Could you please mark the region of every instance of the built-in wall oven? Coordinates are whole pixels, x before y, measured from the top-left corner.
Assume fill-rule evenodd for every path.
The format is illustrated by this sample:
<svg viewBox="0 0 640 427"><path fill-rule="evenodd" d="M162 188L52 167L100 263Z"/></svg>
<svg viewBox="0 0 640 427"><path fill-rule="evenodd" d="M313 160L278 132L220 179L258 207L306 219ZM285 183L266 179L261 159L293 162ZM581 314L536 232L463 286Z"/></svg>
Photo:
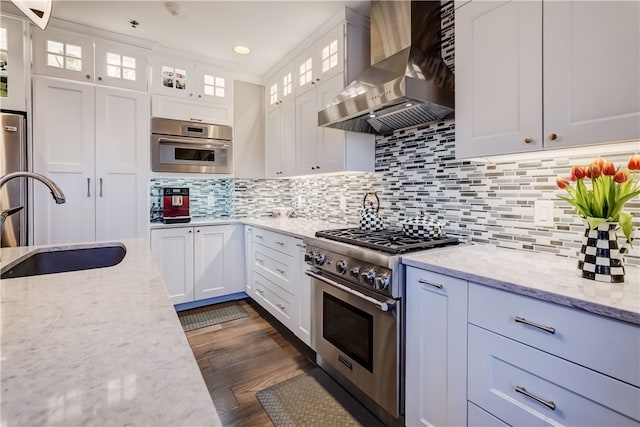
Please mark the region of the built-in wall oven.
<svg viewBox="0 0 640 427"><path fill-rule="evenodd" d="M160 172L207 173L233 173L233 161L232 130L231 126L184 121L153 117L151 123L151 148L152 170Z"/></svg>

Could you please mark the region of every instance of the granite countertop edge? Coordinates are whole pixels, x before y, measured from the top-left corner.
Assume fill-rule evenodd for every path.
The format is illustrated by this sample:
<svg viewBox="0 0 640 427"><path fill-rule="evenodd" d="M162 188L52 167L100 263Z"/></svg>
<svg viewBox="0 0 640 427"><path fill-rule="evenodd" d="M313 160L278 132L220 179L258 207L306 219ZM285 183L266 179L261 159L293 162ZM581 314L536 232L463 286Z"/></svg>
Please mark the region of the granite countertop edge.
<svg viewBox="0 0 640 427"><path fill-rule="evenodd" d="M628 266L626 283L607 283L597 282L579 277L575 270L575 260L551 255L526 252L480 244L451 247L436 251L401 256L403 264L514 293L562 305L621 321L640 325L640 269ZM553 262L555 266L552 274L558 280L546 280L543 274L538 280L523 278L527 273L509 275L505 270L506 264L511 269L525 272L533 265L543 266ZM478 262L485 264L480 273L475 270ZM475 256L482 251L487 257L478 260ZM589 291L593 295L587 295L584 291ZM523 256L530 262L523 262ZM556 284L563 281L563 285Z"/></svg>

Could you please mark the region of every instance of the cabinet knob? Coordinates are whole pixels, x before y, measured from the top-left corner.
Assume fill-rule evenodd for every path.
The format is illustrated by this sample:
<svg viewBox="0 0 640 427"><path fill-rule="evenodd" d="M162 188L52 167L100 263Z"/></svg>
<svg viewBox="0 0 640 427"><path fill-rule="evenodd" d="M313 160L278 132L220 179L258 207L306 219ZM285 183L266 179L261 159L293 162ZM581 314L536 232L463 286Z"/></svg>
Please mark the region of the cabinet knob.
<svg viewBox="0 0 640 427"><path fill-rule="evenodd" d="M193 93L191 93L190 92L189 97L193 97Z"/></svg>
<svg viewBox="0 0 640 427"><path fill-rule="evenodd" d="M316 81L320 81L320 78L316 78Z"/></svg>
<svg viewBox="0 0 640 427"><path fill-rule="evenodd" d="M315 84L315 81L311 81L311 84Z"/></svg>
<svg viewBox="0 0 640 427"><path fill-rule="evenodd" d="M89 74L88 73L85 77L87 78L85 79L91 79L91 75Z"/></svg>
<svg viewBox="0 0 640 427"><path fill-rule="evenodd" d="M553 141L557 139L557 134L553 133L551 133L548 137L549 140Z"/></svg>
<svg viewBox="0 0 640 427"><path fill-rule="evenodd" d="M202 95L200 94L199 93L198 98L202 98Z"/></svg>
<svg viewBox="0 0 640 427"><path fill-rule="evenodd" d="M311 167L311 170L315 170L316 168L315 167Z"/></svg>
<svg viewBox="0 0 640 427"><path fill-rule="evenodd" d="M101 81L102 81L102 77L100 76L98 76L98 80Z"/></svg>
<svg viewBox="0 0 640 427"><path fill-rule="evenodd" d="M320 170L320 166L316 166L317 171L319 168Z"/></svg>
<svg viewBox="0 0 640 427"><path fill-rule="evenodd" d="M534 140L530 137L526 137L524 140L525 143L528 144L532 143L533 141Z"/></svg>

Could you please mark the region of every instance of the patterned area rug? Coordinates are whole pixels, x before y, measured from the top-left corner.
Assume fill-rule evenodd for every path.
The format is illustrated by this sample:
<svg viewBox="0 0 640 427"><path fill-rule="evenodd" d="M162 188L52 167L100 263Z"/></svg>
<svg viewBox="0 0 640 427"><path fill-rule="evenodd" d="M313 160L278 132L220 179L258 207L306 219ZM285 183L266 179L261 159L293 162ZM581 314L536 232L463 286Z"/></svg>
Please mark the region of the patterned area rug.
<svg viewBox="0 0 640 427"><path fill-rule="evenodd" d="M381 422L324 372L319 368L315 368L308 372L257 392L256 396L276 427L329 426L351 426L384 427Z"/></svg>
<svg viewBox="0 0 640 427"><path fill-rule="evenodd" d="M234 302L213 305L207 310L196 313L179 316L184 332L196 329L246 317L249 315L243 307Z"/></svg>

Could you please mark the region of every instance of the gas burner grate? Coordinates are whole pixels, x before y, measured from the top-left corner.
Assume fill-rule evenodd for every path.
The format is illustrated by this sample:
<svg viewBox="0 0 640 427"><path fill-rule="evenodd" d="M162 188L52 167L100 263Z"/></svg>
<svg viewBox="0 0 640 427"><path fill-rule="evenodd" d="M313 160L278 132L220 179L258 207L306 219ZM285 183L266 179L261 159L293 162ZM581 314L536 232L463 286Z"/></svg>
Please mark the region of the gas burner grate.
<svg viewBox="0 0 640 427"><path fill-rule="evenodd" d="M325 230L316 232L316 237L319 237L380 251L392 254L398 254L460 243L457 239L449 237L444 237L433 239L420 239L409 237L404 234L402 229L394 228L385 229L380 231L363 231L358 228L348 228L344 229Z"/></svg>

